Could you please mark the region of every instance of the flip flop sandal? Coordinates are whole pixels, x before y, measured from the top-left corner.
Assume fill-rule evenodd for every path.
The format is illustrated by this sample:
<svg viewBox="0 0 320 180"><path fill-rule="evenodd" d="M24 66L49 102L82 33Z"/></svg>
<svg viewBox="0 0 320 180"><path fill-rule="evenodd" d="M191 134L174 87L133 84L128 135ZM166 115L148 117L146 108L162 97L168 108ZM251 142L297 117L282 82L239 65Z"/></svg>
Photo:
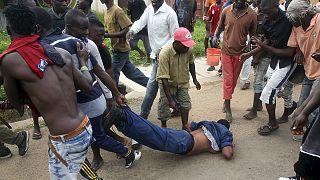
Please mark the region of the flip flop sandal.
<svg viewBox="0 0 320 180"><path fill-rule="evenodd" d="M40 133L36 132L33 132L32 137L33 140L37 140L42 138L42 134L39 132Z"/></svg>
<svg viewBox="0 0 320 180"><path fill-rule="evenodd" d="M260 127L257 129L257 131L260 135L265 136L272 134L270 133L278 129L279 127L280 126L274 127L273 127L269 125L265 125Z"/></svg>

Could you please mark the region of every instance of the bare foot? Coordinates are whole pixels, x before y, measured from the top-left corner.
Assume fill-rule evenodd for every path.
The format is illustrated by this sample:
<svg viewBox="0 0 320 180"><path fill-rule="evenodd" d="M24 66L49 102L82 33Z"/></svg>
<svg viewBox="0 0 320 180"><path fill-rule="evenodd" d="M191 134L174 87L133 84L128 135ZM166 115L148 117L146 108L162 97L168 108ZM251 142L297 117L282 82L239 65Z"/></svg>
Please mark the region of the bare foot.
<svg viewBox="0 0 320 180"><path fill-rule="evenodd" d="M101 168L101 167L104 163L103 159L100 157L101 158L97 158L93 159L92 163L91 164L91 168L95 171L96 171Z"/></svg>
<svg viewBox="0 0 320 180"><path fill-rule="evenodd" d="M225 120L226 119L230 124L232 122L233 118L231 113L230 112L226 112Z"/></svg>
<svg viewBox="0 0 320 180"><path fill-rule="evenodd" d="M251 120L257 117L257 113L256 113L252 111L250 111L250 112L244 115L243 117L247 120Z"/></svg>

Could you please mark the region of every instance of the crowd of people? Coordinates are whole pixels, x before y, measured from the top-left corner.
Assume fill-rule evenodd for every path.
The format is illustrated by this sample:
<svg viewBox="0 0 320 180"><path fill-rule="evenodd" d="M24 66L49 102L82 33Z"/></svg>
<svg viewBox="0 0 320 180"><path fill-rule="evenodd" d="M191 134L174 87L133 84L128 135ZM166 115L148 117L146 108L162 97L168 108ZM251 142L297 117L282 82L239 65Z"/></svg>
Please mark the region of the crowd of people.
<svg viewBox="0 0 320 180"><path fill-rule="evenodd" d="M264 136L271 134L279 128L279 124L287 122L291 113L293 118L292 132L295 136L304 134L298 162L293 166L296 174L292 179L317 179L320 175L320 148L318 138L320 125L318 115L320 100L320 92L318 82L320 75L320 10L308 0L281 1L277 0L205 0L205 15L202 19L206 25L205 48L221 48L221 66L218 72L223 78L223 110L226 118L214 121L189 122L189 112L191 108L191 99L189 95L190 75L197 90L201 90L201 85L197 79L193 49L195 42L192 37L196 20L197 0L176 0L173 9L163 0L152 0L147 7L143 0L129 0L127 11L114 4L114 0L100 0L107 8L102 23L91 9L93 0L78 0L75 9L68 8L66 0L52 0L52 8L46 9L19 0L7 4L4 14L7 22L7 30L12 42L0 56L0 77L8 98L8 102L2 102L0 109L16 109L22 115L26 104L30 107L34 121L33 140L42 138L38 118L42 116L49 131L48 152L50 179L77 179L79 174L87 179L102 179L96 172L104 163L100 149L115 153L125 160L125 167L130 168L142 155L138 149L142 145L158 150L183 155L192 155L204 152L216 153L220 151L227 160L233 158L233 135L229 129L233 118L231 104L231 100L240 75L241 89L247 89L250 85L249 74L253 65L254 71L254 96L253 105L243 117L248 120L255 119L265 103L269 118L268 122L257 129L257 133ZM0 125L0 158L7 158L13 155L4 143L17 145L21 156L25 155L29 149L29 131L13 132L6 121L1 119L7 127ZM144 97L139 115L131 110L125 97L125 90L119 81L120 71L129 79L146 88L146 93ZM147 57L145 65L152 65L152 73L149 78L133 64L130 58L131 50L137 50L141 58ZM156 118L160 121L161 127L148 121L150 111L159 89L160 93ZM181 116L181 130L167 128L167 121L173 116ZM276 119L276 96L284 98L284 111L282 116ZM292 99L293 86L298 83L302 84L301 94L297 103ZM127 138L120 136L111 130L112 125L133 141L132 148ZM91 162L86 158L90 145L92 149L93 158ZM145 52L137 46L139 40L143 41ZM109 38L112 46L108 47L103 41ZM208 71L214 70L213 65Z"/></svg>

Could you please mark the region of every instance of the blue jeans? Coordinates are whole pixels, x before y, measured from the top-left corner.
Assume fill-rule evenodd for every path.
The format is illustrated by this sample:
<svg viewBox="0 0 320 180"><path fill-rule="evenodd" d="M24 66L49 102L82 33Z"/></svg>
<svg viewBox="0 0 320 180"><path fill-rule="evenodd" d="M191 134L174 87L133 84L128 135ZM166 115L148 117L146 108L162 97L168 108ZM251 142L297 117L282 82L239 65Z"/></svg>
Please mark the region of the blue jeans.
<svg viewBox="0 0 320 180"><path fill-rule="evenodd" d="M141 106L141 110L140 114L143 118L147 119L150 113L151 108L158 91L158 83L156 80L157 71L158 65L158 61L156 57L152 65L152 70L147 86L146 93Z"/></svg>
<svg viewBox="0 0 320 180"><path fill-rule="evenodd" d="M91 125L92 123L93 137L96 140L92 143L94 144L100 148L101 148L108 151L116 153L122 156L124 156L128 151L128 150L123 144L111 137L107 135L104 128L104 124L103 115L100 115L100 116L93 118L89 118Z"/></svg>
<svg viewBox="0 0 320 180"><path fill-rule="evenodd" d="M133 81L142 86L146 87L148 82L149 78L147 77L137 68L135 66L131 61L129 57L130 50L126 52L113 52L112 65L114 76L114 78L117 84L119 83L120 72L122 71L127 78Z"/></svg>
<svg viewBox="0 0 320 180"><path fill-rule="evenodd" d="M126 136L134 139L138 142L148 147L156 150L174 153L179 154L185 154L189 152L193 148L194 142L193 136L185 130L178 130L167 128L162 128L158 126L151 123L150 121L146 120L135 113L127 106L122 108L128 122L122 122L116 123L117 129L121 131Z"/></svg>
<svg viewBox="0 0 320 180"><path fill-rule="evenodd" d="M320 78L316 80L310 80L305 76L302 83L301 91L298 104L298 106L299 108L308 97L310 94L312 89L316 87L320 80ZM318 108L310 114L308 118L308 124L309 124L317 117L319 110L319 108Z"/></svg>
<svg viewBox="0 0 320 180"><path fill-rule="evenodd" d="M89 147L91 143L92 135L92 129L89 125L84 131L77 136L68 140L64 141L50 141L56 150L61 156L68 163L68 167L63 164L60 160L56 158L55 154L50 149L48 150L49 162L50 179L55 180L59 180L64 179L69 180L76 180L79 172L81 168L82 164L85 160Z"/></svg>

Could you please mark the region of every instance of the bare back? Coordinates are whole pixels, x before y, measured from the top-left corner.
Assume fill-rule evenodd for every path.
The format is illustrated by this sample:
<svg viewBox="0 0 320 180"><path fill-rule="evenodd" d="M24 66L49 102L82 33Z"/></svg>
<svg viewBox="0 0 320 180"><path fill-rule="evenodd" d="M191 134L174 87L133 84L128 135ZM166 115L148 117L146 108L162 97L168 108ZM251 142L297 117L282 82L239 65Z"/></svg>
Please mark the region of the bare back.
<svg viewBox="0 0 320 180"><path fill-rule="evenodd" d="M192 134L194 138L194 144L193 148L189 154L190 155L196 154L204 152L216 153L217 152L213 150L211 146L211 144L209 140L206 135L205 135L203 130L200 128L196 129L198 130L192 131L189 133Z"/></svg>
<svg viewBox="0 0 320 180"><path fill-rule="evenodd" d="M62 56L66 63L62 68L55 65L50 65L45 68L44 75L42 79L35 75L21 56L15 52L7 55L3 60L1 67L5 80L4 84L8 95L9 101L16 101L15 96L19 95L20 91L18 84L22 85L21 86L28 95L35 106L39 111L43 117L51 135L58 135L65 134L75 129L81 122L84 117L84 115L77 106L75 86L71 59L71 55L64 50L60 49L57 49Z"/></svg>

